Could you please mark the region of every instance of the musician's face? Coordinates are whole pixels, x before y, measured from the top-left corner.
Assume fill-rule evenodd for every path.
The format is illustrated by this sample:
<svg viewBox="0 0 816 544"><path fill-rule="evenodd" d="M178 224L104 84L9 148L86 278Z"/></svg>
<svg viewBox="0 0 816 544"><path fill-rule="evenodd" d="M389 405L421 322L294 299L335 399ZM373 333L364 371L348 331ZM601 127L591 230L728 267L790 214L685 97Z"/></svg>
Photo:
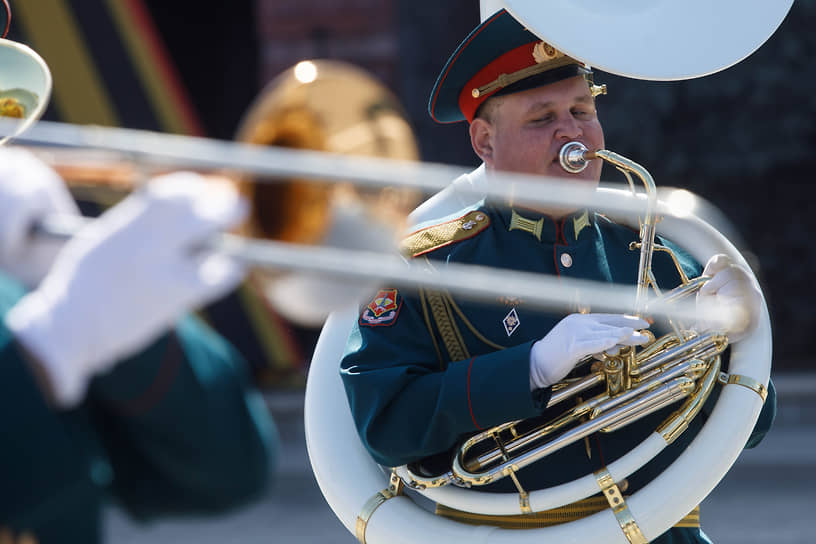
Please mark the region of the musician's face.
<svg viewBox="0 0 816 544"><path fill-rule="evenodd" d="M471 138L475 152L484 160L488 169L538 174L582 180L597 186L602 165L600 160L591 161L588 167L581 173L569 174L561 168L558 160L559 152L564 143L575 140L582 142L591 150L604 148L603 130L597 117L594 99L584 78L578 76L541 87L492 99L495 104L487 104L487 119L476 118L471 125Z"/></svg>

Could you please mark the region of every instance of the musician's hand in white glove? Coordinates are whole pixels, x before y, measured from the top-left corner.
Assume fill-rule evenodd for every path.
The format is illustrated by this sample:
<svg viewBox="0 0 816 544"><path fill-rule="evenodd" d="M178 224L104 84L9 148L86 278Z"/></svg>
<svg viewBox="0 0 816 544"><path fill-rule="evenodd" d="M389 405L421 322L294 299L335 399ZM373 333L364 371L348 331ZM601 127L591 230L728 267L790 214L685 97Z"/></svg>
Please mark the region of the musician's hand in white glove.
<svg viewBox="0 0 816 544"><path fill-rule="evenodd" d="M47 273L64 242L55 238L31 236L32 228L36 222L46 216L58 214L78 215L78 209L59 175L29 152L13 148L0 148L0 269L9 274L30 287L36 286Z"/></svg>
<svg viewBox="0 0 816 544"><path fill-rule="evenodd" d="M712 257L705 266L702 275L712 277L709 281L704 284L697 295L698 306L704 303L708 305L719 305L740 310L736 324L726 331L730 342L735 342L751 334L757 326L762 307L762 296L758 285L750 273L741 266L736 264L726 255L720 254ZM715 328L702 316L698 321L698 328L705 330Z"/></svg>
<svg viewBox="0 0 816 544"><path fill-rule="evenodd" d="M545 388L554 384L563 379L581 359L623 345L630 346L643 344L650 338L636 329L648 328L649 322L634 316L615 314L589 313L591 314L570 314L564 318L540 340L533 344L530 354L530 375L531 389Z"/></svg>
<svg viewBox="0 0 816 544"><path fill-rule="evenodd" d="M81 401L91 376L110 369L118 360L135 353L172 326L180 315L224 294L237 285L244 275L244 268L231 258L203 248L203 242L216 233L234 226L246 215L247 206L233 187L223 180L207 180L196 174L181 172L157 178L85 227L63 248L49 273L37 289L25 296L7 315L6 322L19 341L39 362L46 375L54 401L65 408Z"/></svg>

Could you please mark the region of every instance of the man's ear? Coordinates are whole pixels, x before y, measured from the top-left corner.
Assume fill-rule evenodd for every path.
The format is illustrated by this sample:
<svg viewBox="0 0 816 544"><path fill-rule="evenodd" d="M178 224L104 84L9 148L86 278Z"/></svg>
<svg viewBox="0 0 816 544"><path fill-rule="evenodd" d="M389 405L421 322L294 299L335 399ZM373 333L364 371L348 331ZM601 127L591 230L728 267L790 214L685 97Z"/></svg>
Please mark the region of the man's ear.
<svg viewBox="0 0 816 544"><path fill-rule="evenodd" d="M471 144L474 151L486 164L492 163L493 155L493 126L485 119L477 117L471 123L469 129Z"/></svg>

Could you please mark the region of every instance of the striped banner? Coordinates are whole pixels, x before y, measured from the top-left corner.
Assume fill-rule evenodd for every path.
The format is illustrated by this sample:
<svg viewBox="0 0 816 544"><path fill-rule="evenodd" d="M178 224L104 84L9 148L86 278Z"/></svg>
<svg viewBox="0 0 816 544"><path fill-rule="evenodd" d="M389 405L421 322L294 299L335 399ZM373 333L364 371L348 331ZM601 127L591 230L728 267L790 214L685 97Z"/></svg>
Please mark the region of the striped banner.
<svg viewBox="0 0 816 544"><path fill-rule="evenodd" d="M185 89L142 0L83 0L79 2L64 0L28 0L15 3L15 23L23 35L23 40L40 53L51 68L54 79L53 105L56 116L61 120L73 123L119 126L193 135L203 135L201 124Z"/></svg>

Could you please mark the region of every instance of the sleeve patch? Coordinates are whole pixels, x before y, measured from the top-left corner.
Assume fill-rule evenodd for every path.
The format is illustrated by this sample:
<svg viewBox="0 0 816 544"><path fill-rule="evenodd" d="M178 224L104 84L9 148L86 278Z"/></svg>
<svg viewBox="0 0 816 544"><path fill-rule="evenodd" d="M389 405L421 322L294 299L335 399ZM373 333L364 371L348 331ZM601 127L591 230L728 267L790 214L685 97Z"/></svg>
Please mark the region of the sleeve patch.
<svg viewBox="0 0 816 544"><path fill-rule="evenodd" d="M360 326L389 326L394 324L396 320L402 305L402 297L399 296L397 289L381 289L370 303L364 308L359 320Z"/></svg>

